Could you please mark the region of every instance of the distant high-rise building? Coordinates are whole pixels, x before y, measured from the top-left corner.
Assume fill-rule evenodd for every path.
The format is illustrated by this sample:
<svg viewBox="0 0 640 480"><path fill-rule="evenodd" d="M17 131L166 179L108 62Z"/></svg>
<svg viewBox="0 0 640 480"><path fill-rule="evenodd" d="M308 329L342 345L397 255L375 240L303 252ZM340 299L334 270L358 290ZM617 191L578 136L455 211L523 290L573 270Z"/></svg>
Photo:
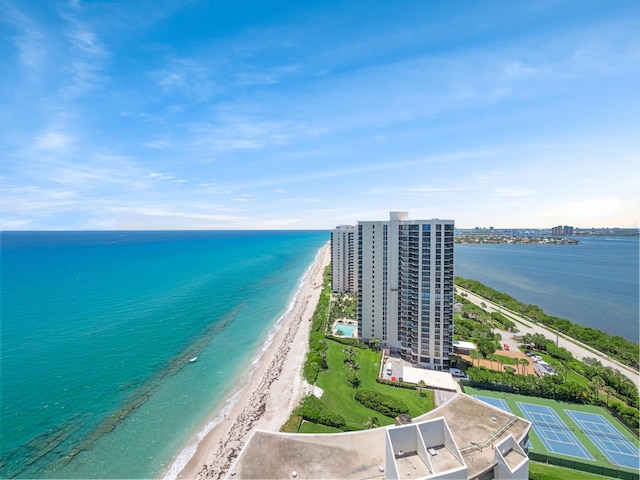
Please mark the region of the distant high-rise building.
<svg viewBox="0 0 640 480"><path fill-rule="evenodd" d="M454 220L408 220L408 212L391 212L389 221L359 221L357 238L358 252L358 334L364 340L379 338L381 345L397 351L406 359L419 366L440 370L449 368L449 356L452 352L453 329L454 275Z"/></svg>
<svg viewBox="0 0 640 480"><path fill-rule="evenodd" d="M332 281L331 286L333 292L343 293L356 291L355 244L355 227L352 225L340 225L333 229L331 233L331 257L332 255L331 269Z"/></svg>
<svg viewBox="0 0 640 480"><path fill-rule="evenodd" d="M566 226L560 225L558 226L552 227L551 232L552 236L569 236L573 235L573 227L571 226Z"/></svg>

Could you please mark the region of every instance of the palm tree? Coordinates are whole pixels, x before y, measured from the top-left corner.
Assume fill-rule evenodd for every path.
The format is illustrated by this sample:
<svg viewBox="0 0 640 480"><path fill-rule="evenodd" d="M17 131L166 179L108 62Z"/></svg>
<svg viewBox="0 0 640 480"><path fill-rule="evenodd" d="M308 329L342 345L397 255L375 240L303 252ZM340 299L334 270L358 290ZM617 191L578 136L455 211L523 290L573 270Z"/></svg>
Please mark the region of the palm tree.
<svg viewBox="0 0 640 480"><path fill-rule="evenodd" d="M608 386L606 386L605 385L604 390L607 394L607 406L609 406L609 395L615 393L615 391L612 387Z"/></svg>
<svg viewBox="0 0 640 480"><path fill-rule="evenodd" d="M420 379L417 385L417 388L419 392L419 396L424 396L422 390L427 387L427 386L424 380Z"/></svg>
<svg viewBox="0 0 640 480"><path fill-rule="evenodd" d="M481 354L477 350L473 349L474 350L471 350L469 354L472 360L472 365L474 365L474 360L483 358Z"/></svg>
<svg viewBox="0 0 640 480"><path fill-rule="evenodd" d="M522 373L523 375L526 374L526 370L529 365L530 364L528 359L524 358L520 358L519 360L518 358L518 364L522 365Z"/></svg>
<svg viewBox="0 0 640 480"><path fill-rule="evenodd" d="M495 354L490 354L486 356L486 360L487 358L490 362L491 364L491 368L493 371L493 362L497 360L497 358Z"/></svg>
<svg viewBox="0 0 640 480"><path fill-rule="evenodd" d="M599 401L599 390L603 388L605 384L604 380L599 376L596 376L591 379L590 385L595 394L596 399Z"/></svg>
<svg viewBox="0 0 640 480"><path fill-rule="evenodd" d="M348 361L352 361L354 356L355 356L355 351L354 347L350 346L346 346L342 351L346 354L347 358Z"/></svg>
<svg viewBox="0 0 640 480"><path fill-rule="evenodd" d="M357 378L356 373L357 375L357 372L360 368L360 366L358 362L354 360L348 362L349 369L353 372L353 380L355 381Z"/></svg>
<svg viewBox="0 0 640 480"><path fill-rule="evenodd" d="M568 372L568 370L566 366L562 364L558 364L553 367L555 371L559 378L561 378L564 383L565 383Z"/></svg>
<svg viewBox="0 0 640 480"><path fill-rule="evenodd" d="M460 368L461 358L459 355L455 354L450 354L449 358L451 363L454 367L455 368Z"/></svg>
<svg viewBox="0 0 640 480"><path fill-rule="evenodd" d="M532 341L534 346L536 350L541 351L546 343L547 341L546 337L544 337L544 335L538 333L534 333L532 337Z"/></svg>

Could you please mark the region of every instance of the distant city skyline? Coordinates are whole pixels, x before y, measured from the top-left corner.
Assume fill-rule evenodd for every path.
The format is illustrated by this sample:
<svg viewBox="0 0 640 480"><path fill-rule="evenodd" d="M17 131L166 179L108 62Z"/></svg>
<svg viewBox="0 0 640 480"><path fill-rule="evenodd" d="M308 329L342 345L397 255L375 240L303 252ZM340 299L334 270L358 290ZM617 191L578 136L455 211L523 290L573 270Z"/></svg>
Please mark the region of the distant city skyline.
<svg viewBox="0 0 640 480"><path fill-rule="evenodd" d="M0 230L84 229L332 229L337 225L386 218L389 211L410 211L413 218L453 218L457 228L550 228L554 226L638 228L640 207L640 98L636 88L640 72L640 3L628 1L463 2L303 2L211 2L203 0L146 0L130 3L71 0L0 0L1 69L0 148Z"/></svg>

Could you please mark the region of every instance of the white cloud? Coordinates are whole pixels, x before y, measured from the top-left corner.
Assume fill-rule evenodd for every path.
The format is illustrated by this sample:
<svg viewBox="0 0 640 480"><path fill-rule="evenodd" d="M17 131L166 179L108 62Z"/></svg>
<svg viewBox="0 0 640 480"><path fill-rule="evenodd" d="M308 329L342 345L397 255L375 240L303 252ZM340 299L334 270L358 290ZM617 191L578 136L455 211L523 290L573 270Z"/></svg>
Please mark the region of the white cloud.
<svg viewBox="0 0 640 480"><path fill-rule="evenodd" d="M254 200L254 196L249 194L243 194L239 196L232 199L232 201L237 202L249 202Z"/></svg>
<svg viewBox="0 0 640 480"><path fill-rule="evenodd" d="M290 65L262 68L258 71L250 69L241 71L236 74L237 82L241 85L271 85L279 83L285 77L291 76L301 71L302 67L300 63Z"/></svg>
<svg viewBox="0 0 640 480"><path fill-rule="evenodd" d="M493 190L493 195L499 197L526 197L530 196L534 194L534 191L529 190L510 187L508 188L497 188Z"/></svg>
<svg viewBox="0 0 640 480"><path fill-rule="evenodd" d="M447 187L421 186L400 185L398 186L372 187L362 192L365 195L382 195L386 197L397 196L420 196L423 194L429 194L433 193L438 194L446 192L452 192L460 190L462 187Z"/></svg>
<svg viewBox="0 0 640 480"><path fill-rule="evenodd" d="M20 11L13 5L7 2L3 1L0 3L5 13L12 22L18 33L14 38L14 43L19 53L20 64L25 68L29 77L32 77L37 74L46 58L48 47L45 35L36 23L36 22Z"/></svg>
<svg viewBox="0 0 640 480"><path fill-rule="evenodd" d="M167 149L172 147L173 146L171 142L164 140L156 140L154 141L144 142L143 145L144 146L148 148L157 149Z"/></svg>
<svg viewBox="0 0 640 480"><path fill-rule="evenodd" d="M283 122L265 120L259 117L242 117L223 114L218 117L216 123L204 123L192 124L188 126L193 136L192 142L194 146L209 148L215 151L240 150L253 150L266 148L267 146L288 144L294 136L300 134L300 127L293 125L288 125Z"/></svg>
<svg viewBox="0 0 640 480"><path fill-rule="evenodd" d="M89 56L94 57L104 57L106 52L99 42L95 33L87 29L77 22L74 21L76 28L68 33L68 37L72 40L73 45L80 51Z"/></svg>
<svg viewBox="0 0 640 480"><path fill-rule="evenodd" d="M166 91L170 91L174 88L181 87L185 85L185 81L182 75L176 72L172 71L162 70L156 74L158 84Z"/></svg>
<svg viewBox="0 0 640 480"><path fill-rule="evenodd" d="M164 94L169 94L180 95L199 102L203 102L211 99L216 92L216 83L214 80L215 76L212 70L211 60L203 61L187 58L168 58L166 61L166 67L162 69L150 73L150 75L160 87Z"/></svg>
<svg viewBox="0 0 640 480"><path fill-rule="evenodd" d="M60 11L61 16L67 21L66 37L69 43L69 48L64 54L63 64L69 80L63 85L62 90L63 95L70 99L76 98L102 86L107 82L108 78L104 72L104 62L110 56L95 32L90 29L88 25L78 19L73 11Z"/></svg>
<svg viewBox="0 0 640 480"><path fill-rule="evenodd" d="M65 150L73 143L73 139L70 135L57 131L48 131L36 137L34 143L37 148L43 150Z"/></svg>
<svg viewBox="0 0 640 480"><path fill-rule="evenodd" d="M509 77L519 78L524 78L532 76L543 73L548 73L548 70L544 70L526 65L526 64L517 61L513 61L505 65L501 70Z"/></svg>

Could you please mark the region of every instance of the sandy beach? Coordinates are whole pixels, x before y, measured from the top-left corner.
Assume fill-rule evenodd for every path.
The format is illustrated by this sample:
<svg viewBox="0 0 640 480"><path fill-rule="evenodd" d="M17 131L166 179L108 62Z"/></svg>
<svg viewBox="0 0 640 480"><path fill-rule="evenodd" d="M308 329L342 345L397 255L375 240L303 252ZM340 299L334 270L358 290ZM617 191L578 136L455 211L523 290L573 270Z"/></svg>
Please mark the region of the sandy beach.
<svg viewBox="0 0 640 480"><path fill-rule="evenodd" d="M317 303L322 287L324 269L330 263L330 247L327 243L319 252L314 263L310 269L292 307L283 319L281 324L270 345L260 358L258 367L254 370L248 385L240 394L240 398L223 421L207 434L198 445L194 455L177 478L186 479L222 478L243 447L250 432L257 428L265 430L278 431L309 386L302 379L302 366L308 347L308 337L311 319Z"/></svg>

